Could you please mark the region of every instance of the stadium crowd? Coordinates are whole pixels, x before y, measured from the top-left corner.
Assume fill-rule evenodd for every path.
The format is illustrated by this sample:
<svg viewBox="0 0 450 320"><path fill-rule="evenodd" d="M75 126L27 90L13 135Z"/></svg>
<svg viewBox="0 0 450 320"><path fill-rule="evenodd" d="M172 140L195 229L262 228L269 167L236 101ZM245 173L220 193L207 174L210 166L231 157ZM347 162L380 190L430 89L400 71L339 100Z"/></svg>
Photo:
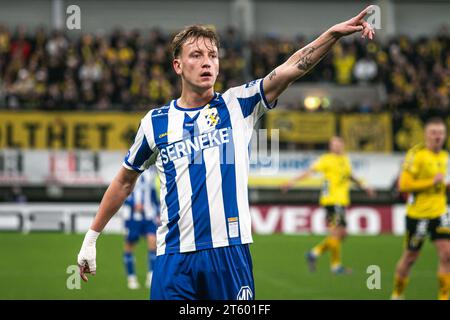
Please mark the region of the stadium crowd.
<svg viewBox="0 0 450 320"><path fill-rule="evenodd" d="M4 26L0 26L0 107L12 110L146 110L150 106L159 106L180 92L180 84L171 67L169 44L172 36L156 29L147 32L135 30L131 31L116 30L109 34L83 34L75 36L58 31L47 32L43 27L30 33L22 26L13 31ZM402 35L383 43L376 41L366 42L356 38L338 43L330 54L309 74L298 81L321 82L343 85L366 83L377 83L383 86L387 94L387 103L382 110L450 111L450 36L446 28L442 28L434 37L411 39ZM263 77L295 51L304 46L308 40L304 37L289 39L271 35L255 38L248 42L243 41L236 30L230 28L221 34L221 71L216 84L217 92L250 79Z"/></svg>

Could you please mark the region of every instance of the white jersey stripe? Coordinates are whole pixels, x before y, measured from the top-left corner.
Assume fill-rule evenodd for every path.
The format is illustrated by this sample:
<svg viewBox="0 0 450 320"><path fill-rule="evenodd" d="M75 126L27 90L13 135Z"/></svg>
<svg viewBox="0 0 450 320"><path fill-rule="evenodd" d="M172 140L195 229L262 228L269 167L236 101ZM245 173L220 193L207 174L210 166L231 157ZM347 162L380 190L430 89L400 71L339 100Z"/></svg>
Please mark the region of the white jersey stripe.
<svg viewBox="0 0 450 320"><path fill-rule="evenodd" d="M220 164L220 153L211 148L204 151L204 156L206 171L206 184L208 192L208 198L210 214L211 234L213 244L228 245L228 239L226 221L226 216L224 210L224 206L222 194L222 189L219 187L222 183Z"/></svg>
<svg viewBox="0 0 450 320"><path fill-rule="evenodd" d="M181 157L173 161L176 172L176 183L178 191L179 213L180 218L178 223L179 233L179 240L180 252L194 251L196 250L195 243L195 238L194 231L192 227L193 223L191 198L192 192L188 168L189 164L189 160L188 157ZM168 136L168 143L170 144L179 141L183 138L182 133L179 129L183 127L184 118L172 115L179 112L174 107L172 102L169 113Z"/></svg>

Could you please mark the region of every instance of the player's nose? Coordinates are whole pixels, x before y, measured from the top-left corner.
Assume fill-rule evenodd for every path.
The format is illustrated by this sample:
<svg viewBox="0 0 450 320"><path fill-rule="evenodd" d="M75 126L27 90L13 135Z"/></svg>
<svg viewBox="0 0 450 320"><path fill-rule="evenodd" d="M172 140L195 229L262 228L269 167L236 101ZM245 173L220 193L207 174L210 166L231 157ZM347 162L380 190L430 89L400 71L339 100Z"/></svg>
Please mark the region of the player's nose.
<svg viewBox="0 0 450 320"><path fill-rule="evenodd" d="M202 69L207 69L208 71L211 67L211 61L207 58L203 60L202 65Z"/></svg>

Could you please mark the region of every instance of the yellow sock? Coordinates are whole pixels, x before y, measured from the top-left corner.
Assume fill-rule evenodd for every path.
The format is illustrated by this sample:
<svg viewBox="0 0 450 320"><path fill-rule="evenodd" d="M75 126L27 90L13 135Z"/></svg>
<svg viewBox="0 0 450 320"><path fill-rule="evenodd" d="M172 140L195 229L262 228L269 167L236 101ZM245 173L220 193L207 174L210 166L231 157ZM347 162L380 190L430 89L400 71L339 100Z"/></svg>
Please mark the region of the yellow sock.
<svg viewBox="0 0 450 320"><path fill-rule="evenodd" d="M317 257L321 256L321 255L329 249L329 245L330 237L328 237L326 238L312 249L312 253Z"/></svg>
<svg viewBox="0 0 450 320"><path fill-rule="evenodd" d="M334 269L340 266L341 264L341 242L338 238L332 237L330 237L329 242L329 247L331 255L331 268Z"/></svg>
<svg viewBox="0 0 450 320"><path fill-rule="evenodd" d="M409 279L408 277L401 277L397 275L395 275L394 282L394 286L392 294L392 298L398 298L402 296L408 283Z"/></svg>
<svg viewBox="0 0 450 320"><path fill-rule="evenodd" d="M449 299L450 279L450 273L438 273L439 286L438 299L439 300L447 300Z"/></svg>

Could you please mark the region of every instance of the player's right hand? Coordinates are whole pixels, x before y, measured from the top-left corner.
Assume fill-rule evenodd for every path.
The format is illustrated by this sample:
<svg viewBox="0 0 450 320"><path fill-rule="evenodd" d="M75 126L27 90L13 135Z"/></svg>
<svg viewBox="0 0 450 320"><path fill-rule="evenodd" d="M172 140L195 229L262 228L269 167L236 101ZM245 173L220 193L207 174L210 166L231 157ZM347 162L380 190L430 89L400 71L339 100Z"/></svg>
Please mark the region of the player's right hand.
<svg viewBox="0 0 450 320"><path fill-rule="evenodd" d="M88 281L87 274L95 275L96 271L96 240L99 234L99 233L95 231L90 229L86 234L81 248L77 258L77 262L79 267L81 279L86 282Z"/></svg>

